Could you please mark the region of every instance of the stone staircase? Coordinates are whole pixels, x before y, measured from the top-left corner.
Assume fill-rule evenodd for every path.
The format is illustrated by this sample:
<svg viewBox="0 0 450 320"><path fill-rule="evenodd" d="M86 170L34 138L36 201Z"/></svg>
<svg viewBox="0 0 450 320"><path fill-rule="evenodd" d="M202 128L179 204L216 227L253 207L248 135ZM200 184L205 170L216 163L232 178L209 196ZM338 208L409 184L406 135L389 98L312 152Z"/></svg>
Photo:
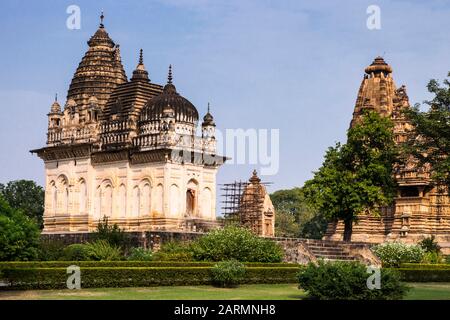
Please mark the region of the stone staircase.
<svg viewBox="0 0 450 320"><path fill-rule="evenodd" d="M306 264L310 262L317 262L317 260L323 259L327 261L358 261L368 265L372 265L381 266L381 262L373 253L370 249L371 244L362 242L348 242L328 240L321 240L298 238L271 238L280 244L285 252L284 261L287 262L302 264Z"/></svg>
<svg viewBox="0 0 450 320"><path fill-rule="evenodd" d="M315 240L307 239L305 245L314 256L318 259L322 259L330 261L356 261L357 259L351 254L349 250L346 249L346 245L344 243L337 241Z"/></svg>

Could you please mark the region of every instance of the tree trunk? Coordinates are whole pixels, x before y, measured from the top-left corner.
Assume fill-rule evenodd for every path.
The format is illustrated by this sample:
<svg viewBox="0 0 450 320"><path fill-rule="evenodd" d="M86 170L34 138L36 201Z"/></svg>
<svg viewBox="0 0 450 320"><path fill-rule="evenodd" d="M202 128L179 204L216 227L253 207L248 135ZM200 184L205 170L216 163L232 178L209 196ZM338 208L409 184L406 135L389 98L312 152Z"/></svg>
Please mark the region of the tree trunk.
<svg viewBox="0 0 450 320"><path fill-rule="evenodd" d="M344 220L344 231L343 240L347 242L351 242L352 232L353 220L351 219L347 219L349 220Z"/></svg>

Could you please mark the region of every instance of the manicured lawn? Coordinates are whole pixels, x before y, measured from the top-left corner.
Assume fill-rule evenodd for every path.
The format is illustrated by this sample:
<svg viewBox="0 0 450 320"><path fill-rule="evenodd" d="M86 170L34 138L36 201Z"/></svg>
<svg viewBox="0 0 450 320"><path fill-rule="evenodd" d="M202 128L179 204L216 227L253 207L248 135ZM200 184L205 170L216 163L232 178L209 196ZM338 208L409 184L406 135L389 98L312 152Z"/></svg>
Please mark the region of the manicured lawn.
<svg viewBox="0 0 450 320"><path fill-rule="evenodd" d="M157 300L170 300L185 299L189 300L204 299L228 299L232 300L247 299L300 299L305 296L304 292L298 289L296 284L275 284L273 285L243 285L237 288L230 289L224 288L217 288L210 286L147 287L145 288L110 288L94 289L68 290L40 290L13 292L15 291L3 292L0 291L0 300L3 299L134 299Z"/></svg>
<svg viewBox="0 0 450 320"><path fill-rule="evenodd" d="M297 300L306 297L304 291L298 289L296 284L280 284L276 285L243 285L237 288L231 289L216 288L209 286L164 287L132 288L111 288L72 290L8 291L0 291L0 300L9 299L94 299L99 300L106 299L111 300L120 299L131 300L135 299L156 300L171 300L184 299L189 300L202 299L237 300L241 299L268 300L272 299L289 300ZM450 299L450 283L409 283L412 288L406 299Z"/></svg>
<svg viewBox="0 0 450 320"><path fill-rule="evenodd" d="M412 288L405 300L450 300L450 283L409 283L408 285Z"/></svg>

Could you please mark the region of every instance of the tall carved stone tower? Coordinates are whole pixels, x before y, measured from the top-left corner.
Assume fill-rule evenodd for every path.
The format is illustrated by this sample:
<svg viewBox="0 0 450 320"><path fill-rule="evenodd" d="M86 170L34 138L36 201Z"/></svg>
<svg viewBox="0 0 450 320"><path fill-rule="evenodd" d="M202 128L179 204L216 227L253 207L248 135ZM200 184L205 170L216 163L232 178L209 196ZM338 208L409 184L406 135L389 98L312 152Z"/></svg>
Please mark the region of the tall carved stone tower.
<svg viewBox="0 0 450 320"><path fill-rule="evenodd" d="M403 166L398 166L395 175L398 187L394 205L390 207L381 208L381 216L377 217L361 214L358 221L353 227L352 241L359 241L380 243L386 241L399 241L411 243L416 242L427 236L435 235L437 240L446 252L450 252L450 198L446 189L434 185L430 178L429 168L417 167L412 158ZM364 109L373 110L393 120L395 141L400 144L405 141L407 133L411 126L401 111L410 107L405 85L397 89L392 76L392 68L386 63L382 57L377 57L370 66L365 69L365 74L359 90L351 123L353 127L359 120ZM325 238L335 240L343 240L343 223L330 223Z"/></svg>
<svg viewBox="0 0 450 320"><path fill-rule="evenodd" d="M243 226L248 228L256 234L264 236L275 236L275 210L265 186L261 183L261 179L257 175L256 169L254 170L252 176L249 180L248 184L246 184L241 196L239 210L241 221L240 221Z"/></svg>
<svg viewBox="0 0 450 320"><path fill-rule="evenodd" d="M196 136L196 130L199 124L199 114L195 106L178 92L173 82L172 69L169 67L168 82L164 87L151 81L144 65L143 50L139 55L139 60L130 80L126 76L121 61L119 48L109 36L104 27L102 13L100 26L88 42L89 47L78 67L71 82L63 110L55 98L48 115L47 145L40 149L31 151L44 160L46 176L44 234L60 234L92 231L104 216L127 231L172 230L205 230L215 224L216 172L226 158L216 154L215 123L209 109L201 126L203 136Z"/></svg>

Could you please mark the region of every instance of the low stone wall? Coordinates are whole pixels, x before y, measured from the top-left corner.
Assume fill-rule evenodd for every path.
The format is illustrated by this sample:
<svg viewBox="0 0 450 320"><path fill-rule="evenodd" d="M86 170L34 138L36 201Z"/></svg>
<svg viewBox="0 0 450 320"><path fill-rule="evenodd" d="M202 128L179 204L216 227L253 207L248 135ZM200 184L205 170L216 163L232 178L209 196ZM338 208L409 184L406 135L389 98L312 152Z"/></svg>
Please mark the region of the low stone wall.
<svg viewBox="0 0 450 320"><path fill-rule="evenodd" d="M154 251L159 250L161 244L173 241L180 241L185 242L194 240L205 233L195 232L159 231L146 231L144 232L127 232L129 244L131 246L148 248ZM41 237L44 241L59 241L67 245L92 241L94 233L86 233L46 234L42 234Z"/></svg>
<svg viewBox="0 0 450 320"><path fill-rule="evenodd" d="M306 247L304 239L290 238L267 238L275 241L280 244L285 252L283 262L304 264L308 264L310 262L317 262L317 259L311 251Z"/></svg>

